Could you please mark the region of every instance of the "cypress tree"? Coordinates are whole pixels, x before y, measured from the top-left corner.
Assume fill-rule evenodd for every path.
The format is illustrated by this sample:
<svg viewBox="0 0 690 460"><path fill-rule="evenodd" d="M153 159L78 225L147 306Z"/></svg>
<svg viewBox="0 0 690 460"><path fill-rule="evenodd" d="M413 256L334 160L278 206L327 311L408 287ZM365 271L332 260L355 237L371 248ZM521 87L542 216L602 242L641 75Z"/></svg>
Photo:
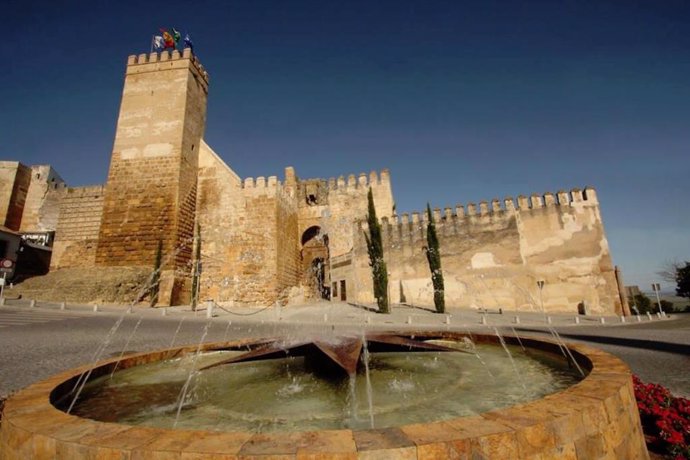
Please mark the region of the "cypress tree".
<svg viewBox="0 0 690 460"><path fill-rule="evenodd" d="M159 238L155 259L153 273L151 279L151 287L150 291L151 295L150 300L150 305L151 307L155 306L158 300L159 293L160 279L160 274L162 262L162 240Z"/></svg>
<svg viewBox="0 0 690 460"><path fill-rule="evenodd" d="M428 224L427 227L427 243L426 254L429 265L434 291L434 302L437 313L445 313L444 284L443 276L441 266L441 261L438 237L437 237L435 225L433 217L429 203L427 203Z"/></svg>
<svg viewBox="0 0 690 460"><path fill-rule="evenodd" d="M383 248L381 232L381 227L376 216L373 198L372 189L369 187L368 196L368 212L367 219L369 230L369 235L365 231L365 236L372 274L374 293L380 313L390 313L387 288L388 285L387 270L383 255Z"/></svg>

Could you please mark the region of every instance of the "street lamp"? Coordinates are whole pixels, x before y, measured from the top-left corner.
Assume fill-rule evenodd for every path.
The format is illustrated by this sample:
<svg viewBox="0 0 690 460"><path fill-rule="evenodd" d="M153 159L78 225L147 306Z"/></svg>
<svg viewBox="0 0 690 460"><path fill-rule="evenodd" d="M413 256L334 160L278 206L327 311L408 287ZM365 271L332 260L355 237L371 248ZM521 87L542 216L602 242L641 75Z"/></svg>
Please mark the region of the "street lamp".
<svg viewBox="0 0 690 460"><path fill-rule="evenodd" d="M546 322L546 314L545 312L542 293L545 282L544 280L537 280L537 285L539 289L539 293L541 308L544 315L545 320Z"/></svg>

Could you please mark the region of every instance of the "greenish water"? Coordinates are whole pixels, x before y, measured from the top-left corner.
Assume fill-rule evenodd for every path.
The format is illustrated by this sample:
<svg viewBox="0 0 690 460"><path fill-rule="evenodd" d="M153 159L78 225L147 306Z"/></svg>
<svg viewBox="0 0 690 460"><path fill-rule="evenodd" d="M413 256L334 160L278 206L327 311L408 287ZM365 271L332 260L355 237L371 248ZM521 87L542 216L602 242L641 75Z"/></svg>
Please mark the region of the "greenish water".
<svg viewBox="0 0 690 460"><path fill-rule="evenodd" d="M474 354L449 352L371 353L369 365L373 408L369 407L364 366L360 365L356 378L328 379L306 370L304 359L300 357L241 363L216 367L195 373L176 428L230 431L268 432L350 428L355 429L371 428L372 413L375 428L381 428L433 421L475 414L539 398L576 383L580 378L557 357L530 350L527 354L518 347L509 347L514 360L514 366L501 346L482 345L475 347L481 360ZM126 424L169 428L173 426L181 390L193 365L192 356L123 370L88 383L72 413L81 417ZM241 352L218 352L200 355L196 368L237 355Z"/></svg>

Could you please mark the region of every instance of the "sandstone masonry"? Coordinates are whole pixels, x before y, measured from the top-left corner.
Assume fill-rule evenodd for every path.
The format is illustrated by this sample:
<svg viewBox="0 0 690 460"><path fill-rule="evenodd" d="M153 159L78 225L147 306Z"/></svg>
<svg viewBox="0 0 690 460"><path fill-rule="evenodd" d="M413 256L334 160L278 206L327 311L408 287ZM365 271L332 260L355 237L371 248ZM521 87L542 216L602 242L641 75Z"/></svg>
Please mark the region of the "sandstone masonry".
<svg viewBox="0 0 690 460"><path fill-rule="evenodd" d="M189 303L194 266L201 266L200 297L228 305L262 305L294 303L321 297L368 303L374 302L364 236L368 189L372 189L377 213L382 220L392 302L433 306L433 291L424 252L427 215L419 212L396 214L389 170L327 179L300 179L293 167L286 167L282 181L275 176L242 179L203 141L209 80L208 74L188 48L183 52L129 56L108 179L104 186L67 188L57 174L11 162L0 162L0 217L10 229L57 229L51 266L52 273L73 269L76 276L87 268L109 267L111 279L118 279L117 270L128 273L152 270L159 240L164 245L160 305ZM541 310L575 312L586 307L590 313L625 313L594 189L589 189L480 202L433 211L438 228L448 304L457 306ZM201 259L196 261L193 249L197 241L201 246ZM33 182L36 173L45 178L45 182ZM542 291L537 286L537 281L545 281Z"/></svg>

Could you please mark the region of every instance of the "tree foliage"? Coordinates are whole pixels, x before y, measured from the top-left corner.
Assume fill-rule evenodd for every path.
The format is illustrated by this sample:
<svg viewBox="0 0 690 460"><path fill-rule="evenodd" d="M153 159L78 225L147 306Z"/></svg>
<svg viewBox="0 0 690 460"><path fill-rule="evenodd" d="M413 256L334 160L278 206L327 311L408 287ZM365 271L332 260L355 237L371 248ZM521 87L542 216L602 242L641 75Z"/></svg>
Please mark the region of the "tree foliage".
<svg viewBox="0 0 690 460"><path fill-rule="evenodd" d="M430 270L434 292L434 305L438 313L445 313L444 282L441 265L441 260L439 244L433 217L429 203L427 203L427 213L428 217L427 234L427 246L425 250Z"/></svg>
<svg viewBox="0 0 690 460"><path fill-rule="evenodd" d="M384 260L383 247L381 231L381 227L376 216L372 191L369 187L368 196L368 209L367 220L370 234L364 233L371 267L374 293L380 313L390 313L390 310L387 290L388 284L387 266Z"/></svg>
<svg viewBox="0 0 690 460"><path fill-rule="evenodd" d="M632 303L631 307L636 308L639 314L653 313L654 308L652 306L651 299L643 294L635 294L632 299Z"/></svg>
<svg viewBox="0 0 690 460"><path fill-rule="evenodd" d="M681 297L690 298L690 262L686 261L684 266L678 266L676 273L675 280L677 284L676 289L676 294Z"/></svg>

